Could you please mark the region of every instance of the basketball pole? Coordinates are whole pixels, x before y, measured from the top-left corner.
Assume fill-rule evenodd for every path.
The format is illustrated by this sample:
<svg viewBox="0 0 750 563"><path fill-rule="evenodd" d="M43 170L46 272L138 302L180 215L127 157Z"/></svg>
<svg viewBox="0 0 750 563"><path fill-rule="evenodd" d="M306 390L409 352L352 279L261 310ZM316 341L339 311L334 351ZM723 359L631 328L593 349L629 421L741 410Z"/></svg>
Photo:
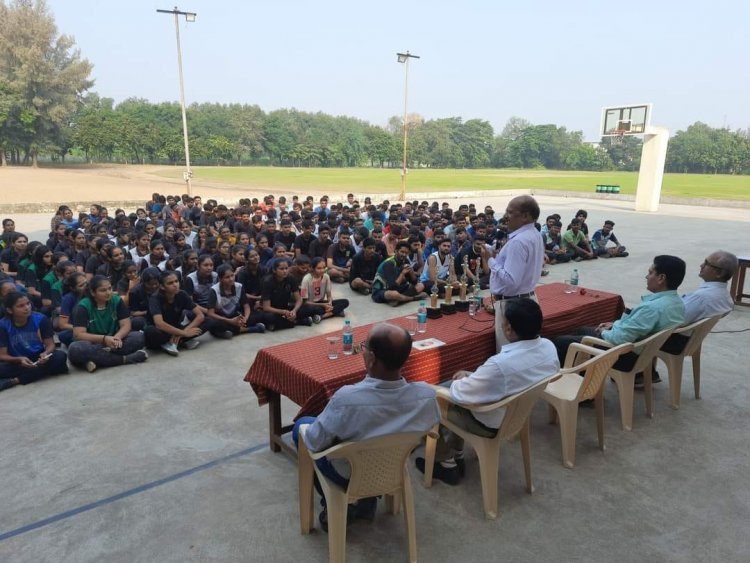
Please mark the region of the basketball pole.
<svg viewBox="0 0 750 563"><path fill-rule="evenodd" d="M669 139L669 132L668 128L648 126L645 131L642 149L635 202L635 210L639 212L658 212Z"/></svg>

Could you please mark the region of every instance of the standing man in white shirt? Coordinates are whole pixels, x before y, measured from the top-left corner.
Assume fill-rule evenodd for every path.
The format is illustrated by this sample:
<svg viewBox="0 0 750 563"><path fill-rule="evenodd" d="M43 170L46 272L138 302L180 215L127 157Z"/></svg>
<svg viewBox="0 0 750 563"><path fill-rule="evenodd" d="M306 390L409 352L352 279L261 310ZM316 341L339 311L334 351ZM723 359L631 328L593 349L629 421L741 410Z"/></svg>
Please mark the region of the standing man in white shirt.
<svg viewBox="0 0 750 563"><path fill-rule="evenodd" d="M493 255L488 261L490 269L490 291L494 302L496 346L498 352L507 341L503 333L502 327L505 319L505 307L510 300L526 297L536 300L535 289L541 275L544 259L544 242L534 223L539 219L540 211L538 204L532 196L519 196L512 199L506 208L507 224L509 231L508 241L497 255Z"/></svg>
<svg viewBox="0 0 750 563"><path fill-rule="evenodd" d="M453 401L465 404L485 404L495 402L517 393L558 372L560 367L555 346L552 342L539 336L542 324L542 312L537 302L527 298L507 301L502 328L508 342L499 353L491 357L473 372L460 371L455 374L450 385L450 394ZM463 440L442 426L436 452L436 462L433 468L434 477L450 485L456 485L464 473L463 454ZM448 420L475 435L491 438L497 434L505 414L504 408L482 413L475 413L458 405L450 405L448 409ZM416 467L424 473L425 458L417 458Z"/></svg>

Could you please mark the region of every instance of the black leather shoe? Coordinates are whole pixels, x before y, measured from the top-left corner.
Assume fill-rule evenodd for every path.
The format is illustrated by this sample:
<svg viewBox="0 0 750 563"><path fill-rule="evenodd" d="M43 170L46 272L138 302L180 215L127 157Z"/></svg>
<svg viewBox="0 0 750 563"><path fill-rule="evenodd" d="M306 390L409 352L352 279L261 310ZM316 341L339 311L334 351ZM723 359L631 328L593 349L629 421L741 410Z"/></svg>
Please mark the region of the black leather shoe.
<svg viewBox="0 0 750 563"><path fill-rule="evenodd" d="M443 467L439 462L434 464L433 469L433 478L440 480L449 485L454 486L458 484L461 479L458 466L450 469ZM415 463L416 467L420 472L424 473L425 467L425 458L416 458Z"/></svg>

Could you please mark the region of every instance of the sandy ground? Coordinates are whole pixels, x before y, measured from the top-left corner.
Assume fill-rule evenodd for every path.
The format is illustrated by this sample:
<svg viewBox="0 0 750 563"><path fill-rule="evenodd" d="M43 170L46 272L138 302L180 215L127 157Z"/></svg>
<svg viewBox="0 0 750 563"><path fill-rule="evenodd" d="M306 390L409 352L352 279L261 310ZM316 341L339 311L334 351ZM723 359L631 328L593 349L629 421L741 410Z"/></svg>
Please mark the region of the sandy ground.
<svg viewBox="0 0 750 563"><path fill-rule="evenodd" d="M0 167L0 215L16 219L17 230L32 235L43 230L46 237L50 217L58 206L64 203L79 211L86 211L91 203L101 203L112 209L121 207L130 212L143 205L153 192L177 194L185 192L186 188L183 182L160 177L153 173L160 167L129 165L95 165L88 167L55 168ZM544 213L564 207L571 206L606 212L633 212L633 202L616 196L611 199L586 198L579 193L564 193L549 196L547 192L536 196ZM658 214L695 219L715 219L745 222L750 222L750 213L740 207L732 207L729 201L726 207L668 204L661 204ZM235 185L196 181L193 185L193 193L207 199L212 198L232 206L242 197L261 197L268 193L291 196L295 190L244 188ZM510 198L528 190L508 191L499 192L477 191L457 194L441 193L408 193L409 199L448 201L454 208L457 203L473 202L480 206L490 204L498 211L502 211ZM375 200L389 199L394 202L398 194L361 194L356 194L360 200L369 195ZM332 198L337 201L337 194L331 193ZM344 193L338 195L343 202ZM309 193L315 197L322 194Z"/></svg>

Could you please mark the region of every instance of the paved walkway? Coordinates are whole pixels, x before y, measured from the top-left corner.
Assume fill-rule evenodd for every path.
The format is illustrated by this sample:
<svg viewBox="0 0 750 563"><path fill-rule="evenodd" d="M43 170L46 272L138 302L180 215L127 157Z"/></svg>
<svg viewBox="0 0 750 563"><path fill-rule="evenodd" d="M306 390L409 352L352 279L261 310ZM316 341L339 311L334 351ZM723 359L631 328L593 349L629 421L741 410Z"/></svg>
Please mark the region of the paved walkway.
<svg viewBox="0 0 750 563"><path fill-rule="evenodd" d="M319 531L307 538L299 534L295 465L285 456L271 453L266 447L267 415L242 379L258 348L340 329L341 322L330 320L316 326L260 336L248 335L228 342L207 338L201 347L176 359L154 353L146 364L87 373L75 370L71 375L0 393L0 561L24 562L241 561L326 561L327 537ZM738 309L720 323L703 348L702 401L693 400L689 365L684 380L681 410L668 409L666 382L655 386L655 418L645 419L641 394L637 394L633 432L620 430L617 394L612 384L606 389L606 453L597 450L593 410L580 410L576 469L561 466L559 429L548 424L546 409L538 404L532 416L532 459L535 493L525 495L519 444L507 444L501 452L499 520L484 521L477 463L470 458L465 482L454 488L437 483L429 490L422 488L414 471L420 561L522 561L617 560L746 561L750 543L746 529L750 518L750 489L746 486L750 440L745 421L750 395L747 378L749 332L728 332L750 329L750 309ZM581 285L619 292L632 305L646 292L644 276L654 254L681 255L688 263L685 292L698 286L698 265L709 252L721 247L739 254L750 254L746 239L737 234L748 230L743 212L663 207L659 214L636 214L621 202L594 202L541 196L542 216L558 211L567 219L580 207L588 208L592 228L608 217L617 222L616 232L631 252L630 258L580 263ZM348 532L348 561L396 561L406 557L403 518L386 516L381 509L374 524L355 523ZM353 301L349 317L356 325L408 314L414 307L374 307L370 300L337 286L336 293ZM18 217L19 231L44 232L49 216ZM553 266L546 283L567 278L570 266ZM489 200L496 209L503 209L508 197ZM293 405L284 402L286 416L294 413Z"/></svg>

